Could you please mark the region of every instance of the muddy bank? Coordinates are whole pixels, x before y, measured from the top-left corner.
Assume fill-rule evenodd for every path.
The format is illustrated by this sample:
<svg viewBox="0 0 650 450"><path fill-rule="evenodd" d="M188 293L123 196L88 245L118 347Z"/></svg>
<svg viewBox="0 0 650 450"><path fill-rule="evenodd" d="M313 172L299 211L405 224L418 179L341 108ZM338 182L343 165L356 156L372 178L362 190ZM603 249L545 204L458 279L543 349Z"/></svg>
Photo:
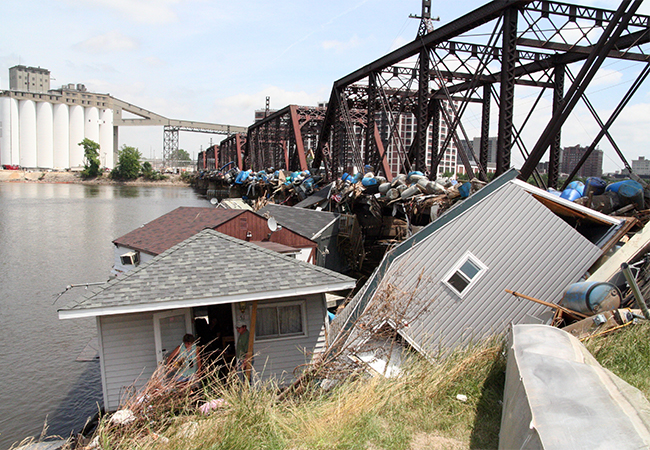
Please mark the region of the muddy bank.
<svg viewBox="0 0 650 450"><path fill-rule="evenodd" d="M24 182L47 183L70 183L96 185L103 184L110 185L157 186L189 186L189 183L182 181L180 175L176 174L168 174L167 180L153 181L149 181L139 178L133 181L115 181L108 178L107 174L98 178L85 180L81 178L78 172L36 171L4 170L0 170L0 182Z"/></svg>

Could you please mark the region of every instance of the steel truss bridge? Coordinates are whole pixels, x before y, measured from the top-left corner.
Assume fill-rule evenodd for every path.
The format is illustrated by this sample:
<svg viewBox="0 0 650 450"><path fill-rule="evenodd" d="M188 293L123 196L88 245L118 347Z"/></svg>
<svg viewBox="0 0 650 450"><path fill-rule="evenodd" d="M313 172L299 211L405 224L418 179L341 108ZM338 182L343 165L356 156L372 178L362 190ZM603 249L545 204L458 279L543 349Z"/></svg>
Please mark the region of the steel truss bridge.
<svg viewBox="0 0 650 450"><path fill-rule="evenodd" d="M445 150L454 145L468 175L486 179L491 107L498 110L496 175L510 168L512 150L521 152L524 162L520 170L522 180L535 175L538 162L549 153L548 186L557 186L562 127L578 103L585 103L600 129L568 180L574 177L588 156L603 138L608 139L626 167L632 170L608 130L650 72L650 57L647 46L650 36L650 17L635 14L643 0L623 0L616 11L552 1L528 0L495 0L435 30L430 27L430 0L424 0L420 30L415 40L334 82L327 109L289 106L250 126L247 133L230 136L219 147L215 162L235 161L240 168L253 167L257 170L271 166L293 170L324 167L326 179L334 179L354 167L360 172L367 163L390 179L395 174L387 162L388 148L399 156L402 171L418 170L435 175ZM584 93L607 58L640 63L639 75L609 117L601 117ZM552 92L552 112L533 146L527 147L520 136L547 91ZM469 139L463 123L464 114L471 103L481 104L480 147L476 156L459 141ZM513 121L516 86L536 87L540 92L518 128ZM395 128L400 116L414 117L415 134L408 146ZM446 125L446 133L431 132L432 142L427 145L427 127L438 130L441 123Z"/></svg>

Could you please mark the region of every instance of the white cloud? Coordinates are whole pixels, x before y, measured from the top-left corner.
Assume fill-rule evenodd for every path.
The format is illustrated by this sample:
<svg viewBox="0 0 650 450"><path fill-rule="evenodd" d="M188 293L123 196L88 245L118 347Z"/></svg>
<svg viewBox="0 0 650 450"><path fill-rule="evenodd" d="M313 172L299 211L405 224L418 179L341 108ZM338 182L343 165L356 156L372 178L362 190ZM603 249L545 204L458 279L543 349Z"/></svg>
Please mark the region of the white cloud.
<svg viewBox="0 0 650 450"><path fill-rule="evenodd" d="M178 21L178 17L173 7L182 1L180 0L78 0L79 2L89 4L94 6L99 5L116 11L125 18L134 22L150 24L165 24Z"/></svg>
<svg viewBox="0 0 650 450"><path fill-rule="evenodd" d="M165 66L167 63L159 58L154 56L149 56L151 57L147 57L143 58L143 60L148 66L153 67L158 67Z"/></svg>
<svg viewBox="0 0 650 450"><path fill-rule="evenodd" d="M95 36L75 45L75 48L88 53L104 53L130 51L138 48L138 43L133 39L124 35L119 30L113 30L101 35Z"/></svg>
<svg viewBox="0 0 650 450"><path fill-rule="evenodd" d="M590 87L604 85L611 85L619 83L622 80L623 76L622 72L616 70L604 69L600 69L590 83Z"/></svg>
<svg viewBox="0 0 650 450"><path fill-rule="evenodd" d="M361 42L358 36L354 35L347 41L341 41L335 40L323 41L322 44L323 49L328 50L333 50L338 53L346 51L360 46Z"/></svg>
<svg viewBox="0 0 650 450"><path fill-rule="evenodd" d="M313 93L309 93L302 91L297 92L287 91L281 88L274 86L270 86L258 92L251 94L239 94L232 96L215 100L214 105L214 121L218 123L243 126L247 126L253 123L254 119L254 110L264 109L266 96L269 96L271 101L271 109L281 109L290 104L303 105L316 105L320 101L328 100L324 90Z"/></svg>

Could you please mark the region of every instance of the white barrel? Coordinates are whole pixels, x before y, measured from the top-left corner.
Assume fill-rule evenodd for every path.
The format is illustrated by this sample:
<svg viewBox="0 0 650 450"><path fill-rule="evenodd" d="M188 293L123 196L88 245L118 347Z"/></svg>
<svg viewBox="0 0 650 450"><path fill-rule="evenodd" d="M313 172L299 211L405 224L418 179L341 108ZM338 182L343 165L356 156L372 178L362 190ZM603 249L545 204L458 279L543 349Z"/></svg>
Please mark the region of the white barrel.
<svg viewBox="0 0 650 450"><path fill-rule="evenodd" d="M113 110L109 109L100 109L99 126L100 161L102 166L111 169L114 167L113 146L114 145L113 136Z"/></svg>
<svg viewBox="0 0 650 450"><path fill-rule="evenodd" d="M62 170L70 167L69 161L70 143L70 123L69 110L67 104L55 104L53 107L53 145L54 149L53 168Z"/></svg>
<svg viewBox="0 0 650 450"><path fill-rule="evenodd" d="M53 144L53 111L52 104L47 102L36 102L36 118L37 140L37 167L44 169L49 169L53 168L54 149Z"/></svg>
<svg viewBox="0 0 650 450"><path fill-rule="evenodd" d="M37 142L36 119L36 113L35 102L31 100L20 100L19 105L20 135L20 166L24 168L37 168Z"/></svg>
<svg viewBox="0 0 650 450"><path fill-rule="evenodd" d="M20 134L19 103L17 99L12 98L10 99L11 129L11 160L10 164L15 165L20 165Z"/></svg>
<svg viewBox="0 0 650 450"><path fill-rule="evenodd" d="M11 151L11 98L7 97L0 97L0 165L8 165L12 164Z"/></svg>
<svg viewBox="0 0 650 450"><path fill-rule="evenodd" d="M72 105L69 109L69 117L70 125L69 142L70 146L69 157L70 168L76 168L83 167L84 155L83 147L79 144L84 140L84 108L79 105Z"/></svg>

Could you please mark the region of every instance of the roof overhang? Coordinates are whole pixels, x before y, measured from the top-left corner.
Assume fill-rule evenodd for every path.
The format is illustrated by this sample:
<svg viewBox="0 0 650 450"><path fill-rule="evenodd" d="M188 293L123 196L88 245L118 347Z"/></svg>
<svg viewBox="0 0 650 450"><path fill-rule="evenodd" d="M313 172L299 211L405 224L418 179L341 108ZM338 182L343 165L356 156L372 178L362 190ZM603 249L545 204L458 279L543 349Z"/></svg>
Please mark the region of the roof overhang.
<svg viewBox="0 0 650 450"><path fill-rule="evenodd" d="M556 214L562 216L566 216L600 225L611 226L617 226L621 224L621 220L559 197L546 191L531 185L516 178L510 182L521 187Z"/></svg>
<svg viewBox="0 0 650 450"><path fill-rule="evenodd" d="M269 300L310 295L352 289L356 286L356 282L353 280L305 288L282 290L274 290L256 293L251 293L236 295L176 300L151 304L136 304L106 307L75 309L62 309L58 311L59 319L67 319L93 317L157 311L222 304L237 302L244 302L260 300Z"/></svg>

